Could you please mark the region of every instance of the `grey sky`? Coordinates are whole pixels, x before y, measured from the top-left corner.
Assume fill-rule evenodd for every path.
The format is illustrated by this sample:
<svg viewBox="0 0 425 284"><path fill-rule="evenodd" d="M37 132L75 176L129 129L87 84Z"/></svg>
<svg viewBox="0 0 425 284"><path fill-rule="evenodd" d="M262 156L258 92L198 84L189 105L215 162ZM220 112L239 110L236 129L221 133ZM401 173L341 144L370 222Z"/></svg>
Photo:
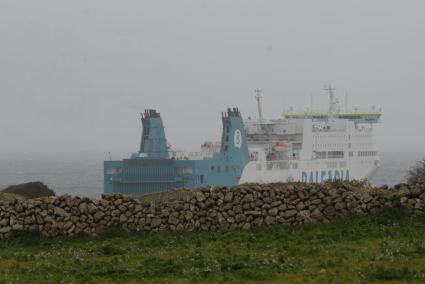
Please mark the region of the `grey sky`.
<svg viewBox="0 0 425 284"><path fill-rule="evenodd" d="M238 106L245 117L257 115L253 90L258 87L264 89L264 109L267 117L277 116L290 106L301 109L310 105L310 94L314 97L314 107L325 107L328 100L322 89L325 84L333 84L342 100L348 92L350 106L382 106L384 113L383 122L377 129L376 141L381 149L419 149L425 153L425 1L354 0L346 1L287 1L257 0L172 1L42 0L34 1L0 0L0 153L93 152L129 153L137 150L140 133L139 112L146 107L158 108L164 117L168 140L174 147L193 150L205 140L218 140L221 131L220 112L228 106Z"/></svg>

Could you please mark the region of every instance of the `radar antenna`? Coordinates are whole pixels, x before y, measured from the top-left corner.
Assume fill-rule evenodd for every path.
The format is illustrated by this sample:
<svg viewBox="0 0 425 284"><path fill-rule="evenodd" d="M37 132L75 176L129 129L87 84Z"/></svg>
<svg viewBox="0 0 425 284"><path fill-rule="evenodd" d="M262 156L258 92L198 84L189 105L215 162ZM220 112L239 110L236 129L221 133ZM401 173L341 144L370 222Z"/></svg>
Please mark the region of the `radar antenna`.
<svg viewBox="0 0 425 284"><path fill-rule="evenodd" d="M257 101L258 111L259 116L259 120L261 123L263 119L262 110L261 100L262 98L262 90L258 88L256 89L255 90L256 95L255 97Z"/></svg>

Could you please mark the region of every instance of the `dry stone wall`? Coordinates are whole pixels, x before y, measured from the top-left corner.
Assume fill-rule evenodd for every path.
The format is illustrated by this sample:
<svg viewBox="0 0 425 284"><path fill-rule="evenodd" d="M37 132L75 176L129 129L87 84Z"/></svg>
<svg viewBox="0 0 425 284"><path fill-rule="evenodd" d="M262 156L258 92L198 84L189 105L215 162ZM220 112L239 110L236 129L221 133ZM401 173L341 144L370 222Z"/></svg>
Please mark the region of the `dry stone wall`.
<svg viewBox="0 0 425 284"><path fill-rule="evenodd" d="M80 233L94 235L110 227L117 226L127 231L192 231L196 230L209 231L236 229L246 229L277 224L329 223L338 218L366 214L386 207L393 208L404 208L413 214L423 214L425 201L425 185L410 185L404 184L391 188L384 187L379 189L340 183L329 184L277 183L275 184L245 184L230 188L213 186L194 191L185 190L169 194L174 198L167 198L167 194L153 195L142 198L120 195L103 195L100 200L68 196L53 197L24 200L0 201L0 238L11 236L15 232L38 232L45 236L72 236Z"/></svg>

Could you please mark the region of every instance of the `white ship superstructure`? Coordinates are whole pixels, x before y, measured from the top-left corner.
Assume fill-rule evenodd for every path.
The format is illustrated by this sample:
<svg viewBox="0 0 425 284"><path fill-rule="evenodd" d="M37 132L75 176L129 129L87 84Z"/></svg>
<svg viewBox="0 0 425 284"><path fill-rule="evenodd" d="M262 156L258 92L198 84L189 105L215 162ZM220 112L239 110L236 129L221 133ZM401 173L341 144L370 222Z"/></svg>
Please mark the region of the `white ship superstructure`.
<svg viewBox="0 0 425 284"><path fill-rule="evenodd" d="M330 96L329 109L325 112L314 112L310 110L305 112L285 112L282 119L264 119L261 104L261 91L257 89L257 99L259 115L258 119L249 119L245 121L245 127L250 158L241 175L240 183L251 182L287 182L292 181L315 182L337 179L350 180L354 179L359 180L368 179L374 174L380 163L377 149L373 141L373 125L380 122L381 112L374 109L370 111L360 111L356 109L352 111L340 111L338 100L334 96L334 90L330 87L326 89Z"/></svg>

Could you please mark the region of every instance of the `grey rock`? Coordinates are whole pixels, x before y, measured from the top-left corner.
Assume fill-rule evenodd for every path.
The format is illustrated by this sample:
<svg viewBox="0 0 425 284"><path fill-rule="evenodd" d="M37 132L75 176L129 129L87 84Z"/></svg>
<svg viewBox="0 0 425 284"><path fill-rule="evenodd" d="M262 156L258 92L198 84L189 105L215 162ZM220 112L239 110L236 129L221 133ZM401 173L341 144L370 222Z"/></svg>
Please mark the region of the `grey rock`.
<svg viewBox="0 0 425 284"><path fill-rule="evenodd" d="M97 206L92 203L89 203L87 207L88 207L88 210L89 214L93 214L98 210Z"/></svg>
<svg viewBox="0 0 425 284"><path fill-rule="evenodd" d="M285 218L289 218L295 216L297 214L297 210L289 210L284 212L284 216Z"/></svg>
<svg viewBox="0 0 425 284"><path fill-rule="evenodd" d="M84 214L88 212L88 210L87 203L83 202L78 206L79 211Z"/></svg>
<svg viewBox="0 0 425 284"><path fill-rule="evenodd" d="M63 209L59 207L55 207L54 210L54 214L60 217L64 217L69 215L69 213L68 213Z"/></svg>
<svg viewBox="0 0 425 284"><path fill-rule="evenodd" d="M177 225L179 223L179 219L172 215L170 215L168 221L169 224Z"/></svg>
<svg viewBox="0 0 425 284"><path fill-rule="evenodd" d="M23 225L18 223L17 223L15 224L14 224L12 228L13 228L14 231L22 231L23 229Z"/></svg>
<svg viewBox="0 0 425 284"><path fill-rule="evenodd" d="M94 216L93 216L96 221L98 221L102 219L103 219L103 218L105 215L105 213L101 211L99 211L95 213Z"/></svg>
<svg viewBox="0 0 425 284"><path fill-rule="evenodd" d="M232 202L233 198L233 194L232 192L228 192L225 194L224 201L225 202L227 203Z"/></svg>
<svg viewBox="0 0 425 284"><path fill-rule="evenodd" d="M341 210L347 207L345 205L343 202L339 202L335 204L335 209L337 210Z"/></svg>
<svg viewBox="0 0 425 284"><path fill-rule="evenodd" d="M203 202L206 198L204 194L200 191L198 191L195 193L196 199L198 202Z"/></svg>
<svg viewBox="0 0 425 284"><path fill-rule="evenodd" d="M239 214L235 216L235 219L237 223L240 223L246 220L246 216L242 214Z"/></svg>
<svg viewBox="0 0 425 284"><path fill-rule="evenodd" d="M271 216L267 216L265 219L265 223L268 225L270 225L275 224L276 220L276 218Z"/></svg>
<svg viewBox="0 0 425 284"><path fill-rule="evenodd" d="M2 233L2 234L10 232L12 229L12 227L8 226L6 227L0 228L0 233Z"/></svg>
<svg viewBox="0 0 425 284"><path fill-rule="evenodd" d="M125 223L127 220L128 219L126 215L125 214L121 214L119 220L121 224Z"/></svg>
<svg viewBox="0 0 425 284"><path fill-rule="evenodd" d="M262 212L260 211L246 211L245 214L248 215L257 216L261 216L262 214Z"/></svg>
<svg viewBox="0 0 425 284"><path fill-rule="evenodd" d="M302 210L306 207L304 203L303 202L299 202L296 206L297 210L300 210L298 211Z"/></svg>
<svg viewBox="0 0 425 284"><path fill-rule="evenodd" d="M278 213L278 208L275 207L275 208L270 209L268 212L271 216L276 216Z"/></svg>

